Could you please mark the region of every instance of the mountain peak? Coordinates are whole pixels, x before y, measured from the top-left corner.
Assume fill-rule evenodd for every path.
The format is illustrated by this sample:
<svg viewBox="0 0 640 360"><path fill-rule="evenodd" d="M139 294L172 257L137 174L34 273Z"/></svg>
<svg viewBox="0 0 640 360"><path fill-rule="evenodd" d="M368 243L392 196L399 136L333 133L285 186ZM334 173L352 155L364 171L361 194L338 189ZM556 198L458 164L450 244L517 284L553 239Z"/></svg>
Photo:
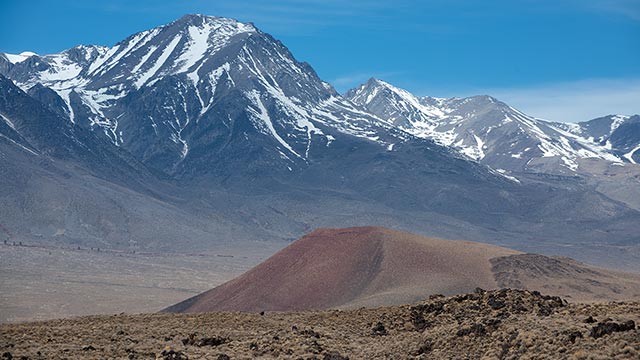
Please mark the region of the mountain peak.
<svg viewBox="0 0 640 360"><path fill-rule="evenodd" d="M373 77L371 77L366 83L360 86L361 88L365 87L380 88L385 88L395 92L402 91L402 89L400 89L383 80Z"/></svg>
<svg viewBox="0 0 640 360"><path fill-rule="evenodd" d="M387 86L390 84L388 83L375 77L371 77L367 82L367 84L372 85L383 86Z"/></svg>
<svg viewBox="0 0 640 360"><path fill-rule="evenodd" d="M170 24L183 24L189 26L195 26L200 27L205 24L223 26L232 26L242 30L245 32L251 32L257 30L253 23L245 23L241 22L236 19L232 18L215 16L211 16L202 14L186 14L180 18Z"/></svg>
<svg viewBox="0 0 640 360"><path fill-rule="evenodd" d="M347 92L344 96L356 104L366 107L384 119L389 119L389 122L404 129L415 126L422 128L434 126L434 121L444 117L445 113L431 102L438 102L438 99L428 98L424 99L414 95L408 91L397 87L385 81L371 77L366 83Z"/></svg>
<svg viewBox="0 0 640 360"><path fill-rule="evenodd" d="M181 22L185 22L189 21L205 19L212 16L203 15L205 14L195 13L191 13L193 14L186 14L179 18L177 21Z"/></svg>

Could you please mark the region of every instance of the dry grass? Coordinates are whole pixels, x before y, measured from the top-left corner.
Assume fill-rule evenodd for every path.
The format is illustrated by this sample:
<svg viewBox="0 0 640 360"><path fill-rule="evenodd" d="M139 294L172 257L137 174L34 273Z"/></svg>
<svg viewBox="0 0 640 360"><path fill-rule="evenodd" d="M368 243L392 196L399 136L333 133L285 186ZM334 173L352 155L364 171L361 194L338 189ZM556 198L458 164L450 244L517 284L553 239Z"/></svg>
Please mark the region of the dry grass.
<svg viewBox="0 0 640 360"><path fill-rule="evenodd" d="M448 298L438 297L413 305L342 311L337 310L293 313L223 313L93 316L51 321L6 325L0 326L0 353L10 352L13 357L27 356L31 359L169 358L208 359L224 359L223 353L232 359L259 358L312 359L341 359L338 355L352 359L386 358L391 359L423 358L428 359L537 359L545 358L590 359L636 359L640 357L640 330L636 329L611 333L598 338L590 336L590 330L600 322L640 321L640 303L565 304L559 300L526 291L499 290L487 292L480 292ZM595 323L584 322L590 316L596 319Z"/></svg>

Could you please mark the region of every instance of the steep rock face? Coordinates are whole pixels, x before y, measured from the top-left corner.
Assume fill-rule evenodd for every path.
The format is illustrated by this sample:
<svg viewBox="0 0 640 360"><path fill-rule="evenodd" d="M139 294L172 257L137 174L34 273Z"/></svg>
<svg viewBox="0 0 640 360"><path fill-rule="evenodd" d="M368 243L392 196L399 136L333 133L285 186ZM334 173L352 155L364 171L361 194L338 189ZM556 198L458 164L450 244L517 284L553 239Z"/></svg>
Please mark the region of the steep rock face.
<svg viewBox="0 0 640 360"><path fill-rule="evenodd" d="M371 79L366 83L346 93L345 97L357 104L364 106L371 112L395 126L419 137L432 139L440 144L454 148L472 159L486 164L499 171L572 174L578 169L580 160L587 158L597 159L620 164L628 160L620 150L612 151L611 145L607 145L606 140L593 141L593 137L600 137L581 130L581 125L548 122L527 115L490 96L477 96L465 98L446 98L418 97L381 80ZM604 121L595 121L590 128L597 132ZM607 124L607 129L612 129L613 124ZM631 152L628 145L624 149Z"/></svg>

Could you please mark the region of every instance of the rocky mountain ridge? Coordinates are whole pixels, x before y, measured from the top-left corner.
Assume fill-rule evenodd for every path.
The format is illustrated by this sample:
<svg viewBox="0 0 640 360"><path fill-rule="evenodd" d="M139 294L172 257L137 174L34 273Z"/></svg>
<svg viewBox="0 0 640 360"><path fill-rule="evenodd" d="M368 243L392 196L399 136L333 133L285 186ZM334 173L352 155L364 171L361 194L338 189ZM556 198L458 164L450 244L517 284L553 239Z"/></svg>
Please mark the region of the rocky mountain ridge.
<svg viewBox="0 0 640 360"><path fill-rule="evenodd" d="M445 146L452 147L472 159L488 165L497 170L517 173L530 172L576 174L581 159L596 159L619 165L627 163L636 164L637 157L635 153L640 145L640 137L631 129L637 121L638 115L632 116L613 115L581 123L563 123L546 121L527 115L491 96L476 96L464 98L447 98L419 97L381 80L371 78L367 83L346 92L345 97L395 126L416 136L431 139Z"/></svg>

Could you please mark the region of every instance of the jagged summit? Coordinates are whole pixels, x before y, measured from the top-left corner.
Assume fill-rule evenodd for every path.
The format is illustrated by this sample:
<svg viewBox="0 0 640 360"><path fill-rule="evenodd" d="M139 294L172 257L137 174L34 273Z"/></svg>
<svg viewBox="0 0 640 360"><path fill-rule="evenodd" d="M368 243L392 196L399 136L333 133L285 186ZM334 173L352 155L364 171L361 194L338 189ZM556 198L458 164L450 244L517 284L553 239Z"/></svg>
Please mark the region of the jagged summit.
<svg viewBox="0 0 640 360"><path fill-rule="evenodd" d="M138 88L162 75L181 73L193 73L209 57L232 43L235 37L258 32L252 24L245 24L233 19L200 15L186 15L171 23L134 34L111 47L93 46L78 46L60 53L40 56L40 63L28 69L9 69L17 73L11 77L22 87L27 88L38 82L56 89L67 89L71 87L81 87L95 90L105 85L121 85L125 87L134 86ZM121 80L105 83L117 76ZM12 65L19 64L13 60Z"/></svg>
<svg viewBox="0 0 640 360"><path fill-rule="evenodd" d="M614 154L628 162L636 164L640 163L640 115L630 115L612 114L588 121L575 124L558 124L558 126L571 133L585 138L606 148L611 150Z"/></svg>
<svg viewBox="0 0 640 360"><path fill-rule="evenodd" d="M435 125L435 121L445 116L445 112L431 102L438 102L438 100L433 98L420 98L403 89L398 88L382 80L371 78L368 82L346 93L344 96L356 104L377 109L376 115L405 130L419 128L424 131L428 131ZM445 141L442 145L448 145Z"/></svg>
<svg viewBox="0 0 640 360"><path fill-rule="evenodd" d="M242 22L234 18L227 17L221 16L216 16L208 15L197 13L191 14L186 14L174 21L164 26L167 26L173 24L183 24L195 26L200 26L205 23L214 24L225 24L229 25L233 24L237 24L236 26L243 29L247 31L259 31L252 22Z"/></svg>
<svg viewBox="0 0 640 360"><path fill-rule="evenodd" d="M102 133L115 144L134 152L142 161L151 161L164 171L175 172L195 148L190 139L198 131L191 129L203 119L233 119L239 114L218 113L222 99L244 99L235 107L245 109L251 126L277 144L278 153L270 155L285 158L284 168L294 168L309 161L315 137L320 136L322 143L330 144L336 136L323 127L328 125L339 132L374 141L390 149L410 136L431 140L500 171L546 171L550 169L569 173L578 169L580 158L597 158L620 163L637 161L637 143L632 139L617 140L622 146L614 152L602 136L584 135L585 131L535 119L488 95L449 99L414 95L385 81L373 78L341 97L331 85L321 80L308 64L297 61L282 43L248 23L229 18L194 14L187 14L171 23L134 34L111 47L81 45L59 53L41 56L30 54L0 56L0 71L24 90L50 98L54 112L65 115L72 122ZM166 97L159 106L145 103L149 95ZM52 89L60 99L54 99L38 86ZM166 145L152 146L150 151L149 141ZM612 119L611 126L624 122ZM141 142L139 136L149 138Z"/></svg>

